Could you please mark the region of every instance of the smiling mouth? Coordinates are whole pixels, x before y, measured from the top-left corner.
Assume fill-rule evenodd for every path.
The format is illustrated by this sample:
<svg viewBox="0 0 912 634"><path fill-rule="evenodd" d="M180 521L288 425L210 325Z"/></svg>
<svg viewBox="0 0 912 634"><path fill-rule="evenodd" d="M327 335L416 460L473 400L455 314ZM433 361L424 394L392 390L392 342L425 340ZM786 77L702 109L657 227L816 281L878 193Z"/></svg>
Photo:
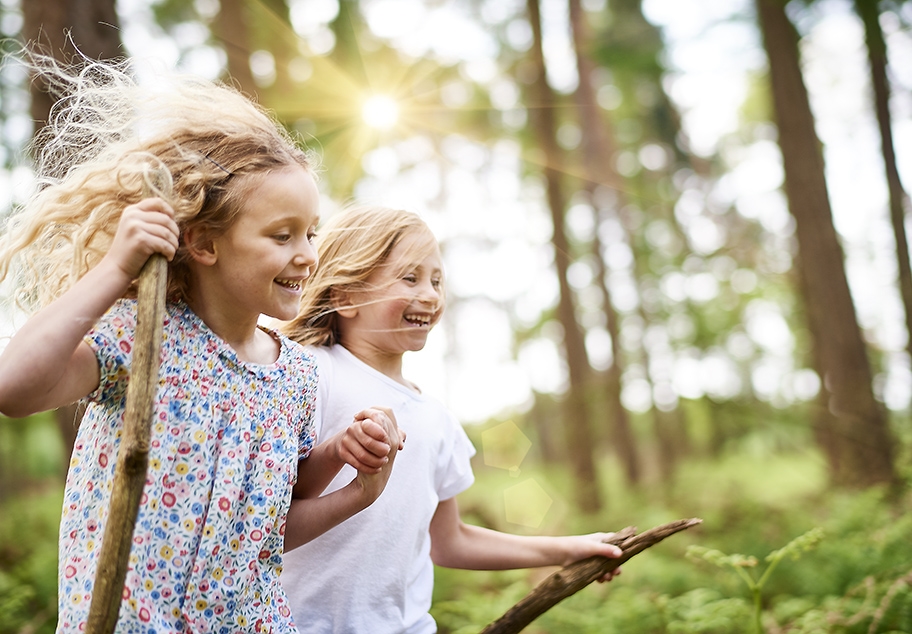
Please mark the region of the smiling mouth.
<svg viewBox="0 0 912 634"><path fill-rule="evenodd" d="M301 281L282 279L275 279L275 283L283 287L291 290L298 291L301 289L302 285Z"/></svg>
<svg viewBox="0 0 912 634"><path fill-rule="evenodd" d="M421 326L425 327L430 325L431 321L431 316L427 315L405 315L404 318L406 322L412 325L417 326Z"/></svg>

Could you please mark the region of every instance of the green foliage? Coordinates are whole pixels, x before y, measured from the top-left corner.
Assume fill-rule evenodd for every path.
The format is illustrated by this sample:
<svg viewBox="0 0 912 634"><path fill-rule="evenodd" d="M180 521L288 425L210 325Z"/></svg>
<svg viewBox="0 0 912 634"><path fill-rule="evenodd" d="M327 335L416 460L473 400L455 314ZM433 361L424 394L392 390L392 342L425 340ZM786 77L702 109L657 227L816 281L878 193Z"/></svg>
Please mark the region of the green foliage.
<svg viewBox="0 0 912 634"><path fill-rule="evenodd" d="M765 559L768 564L763 573L756 576L750 573L758 564L756 557L739 554L728 555L720 551L696 545L690 547L687 552L688 557L705 560L719 568L732 568L745 583L751 592L753 599L753 619L757 634L763 634L762 619L762 591L771 574L786 556L796 560L804 553L814 548L824 536L821 528L815 528L791 541L787 545L768 554Z"/></svg>
<svg viewBox="0 0 912 634"><path fill-rule="evenodd" d="M20 497L0 503L0 633L27 631L41 634L54 632L56 622L57 534L62 496L61 489L49 492L31 491L22 492Z"/></svg>
<svg viewBox="0 0 912 634"><path fill-rule="evenodd" d="M828 490L823 461L814 451L785 453L776 445L760 452L746 451L743 444L719 458L694 460L681 465L674 486L632 490L622 485L614 464L603 464L610 509L598 517L581 518L562 503L561 492L571 491L572 483L559 468L542 469L523 462L520 478L536 477L555 497L554 508L537 532L553 534L616 529L632 523L642 529L681 517L702 516L703 525L671 537L624 564L622 576L608 584L593 584L550 609L523 631L527 634L630 634L691 633L728 634L749 632L756 617L756 605L737 569L752 576L752 583L762 589L762 631L808 634L887 634L912 631L912 513L908 499L893 499L882 490L840 491ZM442 634L478 632L533 588L542 575L518 571L491 573L438 569L433 612ZM470 519L509 532L531 532L525 527L513 526L501 520L500 495L517 477L476 464L476 483L469 492ZM686 555L687 550L714 566L703 565Z"/></svg>

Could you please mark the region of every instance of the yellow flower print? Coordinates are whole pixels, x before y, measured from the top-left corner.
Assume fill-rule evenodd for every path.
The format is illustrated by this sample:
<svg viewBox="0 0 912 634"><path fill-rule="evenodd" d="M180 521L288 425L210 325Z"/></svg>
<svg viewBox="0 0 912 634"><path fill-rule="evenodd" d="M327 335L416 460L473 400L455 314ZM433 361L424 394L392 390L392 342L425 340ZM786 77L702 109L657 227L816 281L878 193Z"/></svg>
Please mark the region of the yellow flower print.
<svg viewBox="0 0 912 634"><path fill-rule="evenodd" d="M188 532L192 532L193 531L195 526L195 522L191 519L187 519L183 521L183 525L184 529Z"/></svg>
<svg viewBox="0 0 912 634"><path fill-rule="evenodd" d="M188 473L189 469L188 465L185 463L181 463L177 465L176 465L175 469L178 474L184 475Z"/></svg>
<svg viewBox="0 0 912 634"><path fill-rule="evenodd" d="M144 586L147 591L151 591L154 587L154 582L150 579L146 579L144 582Z"/></svg>
<svg viewBox="0 0 912 634"><path fill-rule="evenodd" d="M222 568L216 568L212 573L212 578L216 580L216 581L220 581L223 577L224 576L224 572Z"/></svg>
<svg viewBox="0 0 912 634"><path fill-rule="evenodd" d="M248 623L247 619L244 615L239 615L237 618L237 624L242 627L246 627Z"/></svg>
<svg viewBox="0 0 912 634"><path fill-rule="evenodd" d="M210 538L214 536L215 532L214 528L210 525L207 525L204 529L203 534L205 537Z"/></svg>
<svg viewBox="0 0 912 634"><path fill-rule="evenodd" d="M195 607L197 611L201 611L205 610L208 604L205 600L201 599L200 599L195 602Z"/></svg>
<svg viewBox="0 0 912 634"><path fill-rule="evenodd" d="M239 540L233 538L230 542L230 546L232 550L236 551L239 549L240 543L239 545Z"/></svg>
<svg viewBox="0 0 912 634"><path fill-rule="evenodd" d="M160 554L164 559L169 560L173 557L173 551L171 547L165 545L160 549Z"/></svg>
<svg viewBox="0 0 912 634"><path fill-rule="evenodd" d="M160 470L161 468L161 461L158 459L151 459L149 462L149 469L152 470ZM163 429L162 432L160 433L163 433Z"/></svg>
<svg viewBox="0 0 912 634"><path fill-rule="evenodd" d="M201 443L205 441L206 439L206 434L205 432L201 430L197 430L194 434L193 436L194 440Z"/></svg>

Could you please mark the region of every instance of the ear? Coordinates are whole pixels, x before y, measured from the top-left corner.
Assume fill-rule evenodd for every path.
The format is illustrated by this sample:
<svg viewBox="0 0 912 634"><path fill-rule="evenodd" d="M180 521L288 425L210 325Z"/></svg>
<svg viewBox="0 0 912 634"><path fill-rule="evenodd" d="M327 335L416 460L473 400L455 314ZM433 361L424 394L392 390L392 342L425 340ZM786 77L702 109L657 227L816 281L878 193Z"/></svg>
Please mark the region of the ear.
<svg viewBox="0 0 912 634"><path fill-rule="evenodd" d="M330 292L330 299L336 313L340 316L346 318L354 318L358 313L358 308L352 303L351 293L333 287Z"/></svg>
<svg viewBox="0 0 912 634"><path fill-rule="evenodd" d="M212 238L207 231L200 227L187 227L183 233L182 238L189 254L194 261L207 266L211 266L215 264L218 258L217 249Z"/></svg>

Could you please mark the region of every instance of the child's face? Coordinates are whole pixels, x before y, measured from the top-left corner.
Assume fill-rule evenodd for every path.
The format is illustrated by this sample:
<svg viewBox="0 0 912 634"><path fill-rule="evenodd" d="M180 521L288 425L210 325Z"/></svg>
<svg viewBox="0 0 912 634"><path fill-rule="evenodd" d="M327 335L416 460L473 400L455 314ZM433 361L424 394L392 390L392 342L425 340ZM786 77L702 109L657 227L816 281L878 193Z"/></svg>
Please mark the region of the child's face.
<svg viewBox="0 0 912 634"><path fill-rule="evenodd" d="M352 294L350 298L356 308L354 316L341 319L342 344L348 347L352 345L367 346L375 351L395 356L405 352L421 350L424 346L431 328L439 321L443 311L443 267L438 249L425 257L414 258L414 246L421 236L405 236L392 250L386 263L371 274L367 281L368 290Z"/></svg>
<svg viewBox="0 0 912 634"><path fill-rule="evenodd" d="M296 315L303 285L317 264L317 254L312 241L319 218L319 195L313 177L303 168L295 166L267 174L251 187L247 202L233 225L221 236L214 240L218 276L226 298L233 310L246 311L256 315L261 314L288 321Z"/></svg>

